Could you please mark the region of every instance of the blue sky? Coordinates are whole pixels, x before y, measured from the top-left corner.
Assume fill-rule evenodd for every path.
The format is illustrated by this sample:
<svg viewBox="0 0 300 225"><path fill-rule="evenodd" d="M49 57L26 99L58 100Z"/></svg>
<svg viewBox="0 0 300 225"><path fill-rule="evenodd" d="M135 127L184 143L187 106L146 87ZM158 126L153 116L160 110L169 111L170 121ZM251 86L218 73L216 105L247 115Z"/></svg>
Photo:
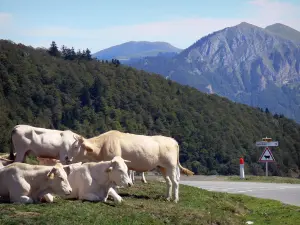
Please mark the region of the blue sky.
<svg viewBox="0 0 300 225"><path fill-rule="evenodd" d="M0 0L0 34L2 39L9 39L15 42L19 42L36 47L48 47L53 39L59 46L63 45L77 49L90 48L93 52L128 41L166 41L180 48L186 48L202 37L212 32L229 26L233 26L244 21L263 27L278 22L291 26L296 29L300 30L300 0L294 0L214 0L206 1L194 0L182 1L160 0L142 1L133 0L121 1L87 0L83 1L57 0L48 1L34 0Z"/></svg>

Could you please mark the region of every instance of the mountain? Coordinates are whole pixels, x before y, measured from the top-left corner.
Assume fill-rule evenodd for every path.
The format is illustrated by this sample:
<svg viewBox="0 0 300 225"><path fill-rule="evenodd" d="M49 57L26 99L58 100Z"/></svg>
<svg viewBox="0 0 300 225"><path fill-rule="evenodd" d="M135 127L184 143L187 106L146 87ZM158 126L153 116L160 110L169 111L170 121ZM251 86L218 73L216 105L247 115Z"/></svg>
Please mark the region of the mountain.
<svg viewBox="0 0 300 225"><path fill-rule="evenodd" d="M294 41L298 43L300 43L300 32L290 27L283 24L277 23L266 27L265 30L269 31L282 37L286 39L288 39Z"/></svg>
<svg viewBox="0 0 300 225"><path fill-rule="evenodd" d="M171 59L167 59L158 57L147 57L136 62L128 64L136 68L160 74L167 78L185 85L189 85L207 93L214 93L229 98L230 100L256 107L266 108L274 113L281 113L288 117L300 122L300 49L297 43L265 29L244 22L242 23L210 34L200 39L194 44Z"/></svg>
<svg viewBox="0 0 300 225"><path fill-rule="evenodd" d="M239 174L239 157L244 156L246 174L264 175L263 164L257 162L262 152L261 148L255 147L254 143L264 137L268 136L279 142L279 146L272 150L277 163L269 163L270 175L295 176L300 175L300 125L282 115L273 115L267 111L232 102L227 99L213 94L209 95L198 91L194 88L184 86L155 74L140 71L128 66L85 59L80 55L73 55L71 51L65 51L73 56L58 54L52 56L44 49L36 49L4 40L0 40L0 101L1 105L0 118L0 152L8 152L10 147L10 132L15 125L20 123L55 129L70 129L86 137L91 137L112 129L140 134L161 134L174 137L180 145L180 162L198 174Z"/></svg>
<svg viewBox="0 0 300 225"><path fill-rule="evenodd" d="M113 58L117 59L122 62L125 63L129 60L134 60L145 57L150 56L164 55L167 56L171 54L172 55L173 55L181 51L181 49L175 47L168 43L164 42L158 42L138 41L130 41L132 42L128 42L108 48L97 52L93 54L93 57L97 57L95 58L105 60L110 60Z"/></svg>

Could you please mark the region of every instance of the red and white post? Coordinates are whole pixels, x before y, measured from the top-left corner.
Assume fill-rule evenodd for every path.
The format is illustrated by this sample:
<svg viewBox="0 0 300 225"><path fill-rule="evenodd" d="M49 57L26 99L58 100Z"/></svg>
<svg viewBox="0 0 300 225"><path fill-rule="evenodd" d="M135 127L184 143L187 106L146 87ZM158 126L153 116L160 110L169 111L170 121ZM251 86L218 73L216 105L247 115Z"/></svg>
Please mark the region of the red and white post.
<svg viewBox="0 0 300 225"><path fill-rule="evenodd" d="M240 158L240 177L241 179L245 179L244 168L244 159L242 158Z"/></svg>

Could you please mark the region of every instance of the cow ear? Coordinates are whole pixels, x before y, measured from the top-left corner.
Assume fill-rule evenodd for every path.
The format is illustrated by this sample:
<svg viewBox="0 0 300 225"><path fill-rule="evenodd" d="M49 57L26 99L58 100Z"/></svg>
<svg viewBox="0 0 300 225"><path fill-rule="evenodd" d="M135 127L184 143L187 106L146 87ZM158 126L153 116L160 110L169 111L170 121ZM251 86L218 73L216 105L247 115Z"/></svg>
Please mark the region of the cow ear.
<svg viewBox="0 0 300 225"><path fill-rule="evenodd" d="M126 163L130 163L131 161L130 160L126 160L124 159L125 164Z"/></svg>
<svg viewBox="0 0 300 225"><path fill-rule="evenodd" d="M110 167L106 169L107 174L108 173L112 171L113 169L113 167L111 165Z"/></svg>
<svg viewBox="0 0 300 225"><path fill-rule="evenodd" d="M87 146L85 146L85 149L86 151L91 153L92 151L93 153L93 149L91 147Z"/></svg>
<svg viewBox="0 0 300 225"><path fill-rule="evenodd" d="M63 167L67 175L69 175L71 171L71 169L69 165L64 165Z"/></svg>
<svg viewBox="0 0 300 225"><path fill-rule="evenodd" d="M57 172L57 168L53 167L49 173L48 172L47 176L49 179L54 179L54 177Z"/></svg>
<svg viewBox="0 0 300 225"><path fill-rule="evenodd" d="M77 139L78 139L79 143L83 143L84 141L84 140L83 136L79 135Z"/></svg>

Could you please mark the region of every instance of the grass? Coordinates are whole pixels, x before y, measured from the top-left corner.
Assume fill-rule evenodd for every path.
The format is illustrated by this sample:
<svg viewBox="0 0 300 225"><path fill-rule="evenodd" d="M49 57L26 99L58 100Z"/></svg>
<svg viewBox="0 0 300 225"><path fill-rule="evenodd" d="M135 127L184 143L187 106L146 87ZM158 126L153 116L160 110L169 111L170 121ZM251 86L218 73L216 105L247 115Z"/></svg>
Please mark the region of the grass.
<svg viewBox="0 0 300 225"><path fill-rule="evenodd" d="M285 224L295 224L295 221L300 221L300 208L295 206L286 205L274 200L264 200L242 195L238 195L223 193L211 192L197 188L180 185L180 198L179 203L166 202L162 196L165 192L165 183L152 180L147 184L143 184L139 181L132 187L124 189L120 189L119 194L124 197L124 202L119 205L114 203L110 200L106 203L93 203L85 201L56 199L54 203L46 203L25 205L21 204L10 204L4 203L0 204L0 225L11 224L65 224L119 224L179 224L216 225L237 225L244 224L248 220L253 221L255 225L262 224L270 224L274 225Z"/></svg>
<svg viewBox="0 0 300 225"><path fill-rule="evenodd" d="M238 176L230 176L226 177L226 180L235 181L239 181L244 182L242 181L253 182L258 182L275 183L285 183L296 184L300 184L300 179L296 178L287 177L269 176L268 177L264 176L257 176L247 175L246 174L245 179L240 179L240 177Z"/></svg>

